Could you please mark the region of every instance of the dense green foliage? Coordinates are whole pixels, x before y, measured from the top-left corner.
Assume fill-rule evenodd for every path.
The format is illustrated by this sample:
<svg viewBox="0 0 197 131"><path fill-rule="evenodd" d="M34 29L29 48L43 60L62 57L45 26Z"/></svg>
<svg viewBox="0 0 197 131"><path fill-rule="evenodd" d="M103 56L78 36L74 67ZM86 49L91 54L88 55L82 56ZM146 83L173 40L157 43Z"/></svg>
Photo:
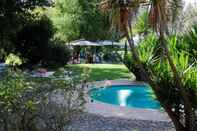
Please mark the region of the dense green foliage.
<svg viewBox="0 0 197 131"><path fill-rule="evenodd" d="M158 41L157 37L153 34L148 34L150 35L146 36L144 40L140 42L138 46L136 47L138 50L139 56L145 68L148 72L152 79L160 86L159 91L160 97L162 98L162 102L172 106L176 109L177 109L177 113L183 109L179 106L182 104L182 98L179 90L176 86L171 69L165 56L162 55L163 48L158 45ZM191 99L193 108L197 109L196 104L197 106L196 100L197 102L197 82L196 84L197 78L196 76L197 72L197 63L194 56L190 54L189 50L185 45L184 38L186 37L176 36L176 35L168 38L168 44L170 48L170 52L173 58L173 60L176 65L177 69L181 75L182 80L185 88ZM130 52L125 58L125 63L130 70L136 75L137 80L143 80L143 77L141 76L141 72L139 72L139 68L132 59ZM187 38L189 34L187 34ZM180 48L183 47L184 45L184 48ZM196 51L195 48L194 51Z"/></svg>
<svg viewBox="0 0 197 131"><path fill-rule="evenodd" d="M151 27L149 22L148 19L149 19L148 16L148 12L146 11L144 11L140 13L138 17L137 17L134 25L134 29L132 30L134 30L133 34L147 34L148 32L149 30L150 32L150 27Z"/></svg>
<svg viewBox="0 0 197 131"><path fill-rule="evenodd" d="M43 65L50 65L55 63L63 65L67 63L69 59L70 55L69 49L65 49L61 43L63 42L56 43L59 41L64 41L64 44L67 42L78 39L85 39L93 41L109 39L113 36L109 31L109 23L108 16L101 13L98 9L98 0L89 1L79 0L56 0L53 5L53 6L46 8L49 4L44 0L27 1L23 2L19 0L18 2L14 1L15 0L7 1L3 0L1 6L2 8L0 18L0 23L2 27L0 30L0 60L4 61L10 53L17 55L23 59L23 65L30 67L39 63ZM49 20L48 15L50 18Z"/></svg>
<svg viewBox="0 0 197 131"><path fill-rule="evenodd" d="M90 40L94 41L103 39L107 39L111 37L111 35L109 31L109 24L108 17L102 14L101 13L98 9L98 0L56 0L54 6L54 8L50 9L49 10L49 15L53 22L55 27L57 28L56 37L68 42L71 41L78 39L83 39Z"/></svg>
<svg viewBox="0 0 197 131"><path fill-rule="evenodd" d="M114 46L108 46L106 47L102 47L100 52L103 54L102 57L103 60L107 62L114 63L114 64L116 63L119 64L117 63L122 63L122 59L120 54L119 51L121 50L120 47Z"/></svg>
<svg viewBox="0 0 197 131"><path fill-rule="evenodd" d="M103 40L111 38L111 32L109 32L110 23L108 18L107 16L102 14L98 8L98 6L99 0L79 0L79 4L82 12L81 11L81 15L80 22L81 20L80 29L80 37L84 39L95 41L98 40Z"/></svg>
<svg viewBox="0 0 197 131"><path fill-rule="evenodd" d="M85 85L84 81L87 79L87 75L83 75L81 80L79 75L77 76L70 76L69 80L62 79L65 75L64 70L60 69L55 75L49 78L33 78L26 74L20 71L14 71L9 70L3 74L3 75L0 79L0 116L1 114L0 121L0 131L12 131L10 130L18 131L31 131L29 130L37 131L41 131L45 130L52 131L58 131L62 130L69 121L74 114L82 110L85 102L84 98L84 89L83 91ZM57 100L56 97L63 99L60 101ZM77 86L80 82L82 86Z"/></svg>
<svg viewBox="0 0 197 131"><path fill-rule="evenodd" d="M194 58L197 58L197 27L196 23L194 23L191 29L187 32L186 33L183 37L184 37L184 40L185 44L183 44L181 49L183 50L187 50L187 52L188 52L192 55L193 55Z"/></svg>
<svg viewBox="0 0 197 131"><path fill-rule="evenodd" d="M22 65L23 61L20 57L16 55L11 53L11 54L8 55L5 60L5 64L10 65L8 66L16 67Z"/></svg>
<svg viewBox="0 0 197 131"><path fill-rule="evenodd" d="M31 11L39 6L43 6L48 4L47 3L46 0L28 0L24 1L20 0L1 0L0 3L0 59L4 59L7 54L11 52L14 52L15 47L15 43L17 35L17 32L22 29L24 25L25 25L31 21L35 18L35 15L32 14Z"/></svg>
<svg viewBox="0 0 197 131"><path fill-rule="evenodd" d="M154 54L154 49L156 45L158 39L156 37L153 33L148 34L138 45L137 48L139 51L138 53L143 65L147 68L148 68L148 66L151 62L152 58L153 60ZM135 74L136 78L136 80L140 81L145 80L143 77L142 73L140 71L139 67L135 62L132 57L131 53L129 52L123 57L125 57L124 60L125 65L127 66L129 70Z"/></svg>
<svg viewBox="0 0 197 131"><path fill-rule="evenodd" d="M0 3L1 8L0 13L0 26L1 24L0 33L0 61L9 61L6 59L11 57L6 57L10 54L14 54L22 58L22 65L35 65L39 63L46 65L56 62L59 64L63 65L67 63L70 55L70 51L61 45L52 45L57 44L56 40L53 40L54 34L55 29L50 19L46 15L46 7L52 4L45 0L33 0L35 1L29 0L25 1L17 0L19 1L12 0L8 1L4 0Z"/></svg>
<svg viewBox="0 0 197 131"><path fill-rule="evenodd" d="M79 28L80 18L79 13L81 12L81 8L80 10L78 2L77 0L68 1L70 0L56 0L55 3L54 8L50 8L49 11L49 15L51 19L52 20L54 25L57 30L56 34L55 32L55 37L59 38L60 39L65 41L65 40L69 41L75 39L79 36Z"/></svg>
<svg viewBox="0 0 197 131"><path fill-rule="evenodd" d="M53 27L49 19L48 18L43 16L39 19L37 18L38 20L31 22L33 23L28 24L20 30L17 36L16 52L20 52L21 55L25 57L28 61L26 62L33 63L37 63L43 60L47 57L48 51L49 41L51 37L52 39L53 33Z"/></svg>
<svg viewBox="0 0 197 131"><path fill-rule="evenodd" d="M53 42L49 44L49 48L48 53L46 57L45 64L48 66L56 66L56 67L60 66L64 66L71 58L71 50L67 47L65 45L62 41L56 40L53 41Z"/></svg>

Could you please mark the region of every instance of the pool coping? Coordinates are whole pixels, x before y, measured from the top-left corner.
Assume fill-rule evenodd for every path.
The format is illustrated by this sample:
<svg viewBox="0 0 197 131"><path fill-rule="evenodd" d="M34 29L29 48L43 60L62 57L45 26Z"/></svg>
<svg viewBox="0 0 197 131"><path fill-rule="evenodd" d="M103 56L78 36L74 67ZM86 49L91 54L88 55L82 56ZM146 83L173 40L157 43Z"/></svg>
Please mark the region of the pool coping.
<svg viewBox="0 0 197 131"><path fill-rule="evenodd" d="M169 117L165 111L163 111L155 109L146 109L125 107L116 105L109 104L97 101L92 102L90 98L88 93L90 89L106 86L125 85L147 85L147 83L137 81L133 81L126 79L119 79L117 80L113 80L97 81L89 83L88 82L87 95L87 102L85 106L85 110L86 112L95 114L100 115L106 117L115 117L127 119L142 120L154 121L171 122L170 118Z"/></svg>

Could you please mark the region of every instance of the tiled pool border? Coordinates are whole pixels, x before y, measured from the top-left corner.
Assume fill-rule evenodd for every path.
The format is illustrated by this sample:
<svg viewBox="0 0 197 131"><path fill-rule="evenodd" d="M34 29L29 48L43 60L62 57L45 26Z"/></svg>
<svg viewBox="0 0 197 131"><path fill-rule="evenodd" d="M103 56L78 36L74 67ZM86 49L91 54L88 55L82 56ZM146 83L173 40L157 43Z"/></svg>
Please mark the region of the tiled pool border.
<svg viewBox="0 0 197 131"><path fill-rule="evenodd" d="M105 103L99 102L96 101L92 102L88 94L88 92L87 94L87 102L85 106L85 110L86 112L95 114L100 115L106 117L117 117L127 119L146 120L153 121L157 121L170 122L170 118L168 116L166 112L159 110L153 109L149 109L131 108L118 106ZM141 82L131 81L126 79L122 79L120 80L112 80L98 81L90 83L88 83L89 87L88 85L87 92L93 88L97 88L106 86L125 85L144 85L147 83Z"/></svg>

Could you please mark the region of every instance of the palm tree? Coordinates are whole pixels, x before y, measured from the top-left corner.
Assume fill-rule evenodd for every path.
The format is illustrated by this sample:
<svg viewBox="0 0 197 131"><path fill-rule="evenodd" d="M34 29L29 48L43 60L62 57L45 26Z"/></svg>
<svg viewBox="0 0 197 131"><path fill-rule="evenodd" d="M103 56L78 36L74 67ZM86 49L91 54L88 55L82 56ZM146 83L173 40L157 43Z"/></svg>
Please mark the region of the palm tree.
<svg viewBox="0 0 197 131"><path fill-rule="evenodd" d="M171 21L173 22L175 18L179 8L178 8L180 4L180 0L150 0L152 1L146 0L103 0L100 4L100 8L105 12L110 12L112 21L112 28L118 30L121 34L122 36L126 36L132 53L133 58L138 66L140 71L143 75L145 80L148 81L151 86L155 92L156 95L161 104L164 108L173 122L177 131L183 131L187 130L189 131L193 131L195 130L194 111L191 104L189 97L183 85L181 78L171 57L166 40L166 36L170 35L169 34L168 27L168 22ZM150 9L149 18L154 30L155 30L158 35L160 43L160 45L163 49L163 55L165 55L168 61L174 76L174 81L176 85L179 90L183 100L184 106L185 118L185 122L181 122L179 116L177 116L176 112L172 110L172 106L162 101L162 97L159 91L161 89L160 88L157 84L151 77L151 76L147 71L143 65L139 57L138 52L135 47L134 45L134 41L132 37L132 25L131 23L133 15L134 15L141 3L147 3L150 5Z"/></svg>
<svg viewBox="0 0 197 131"><path fill-rule="evenodd" d="M184 127L178 126L182 128L180 129L178 130L185 130L194 131L195 129L195 124L194 111L188 95L184 87L180 76L170 54L166 40L166 38L165 37L169 35L168 27L168 23L171 19L173 22L178 12L178 8L179 8L181 4L181 0L168 0L170 1L164 0L152 0L151 4L150 15L151 19L152 17L152 24L154 28L158 33L159 38L161 47L163 47L163 54L166 56L172 71L174 76L174 80L177 88L179 88L181 96L182 96L184 105L185 119ZM181 123L176 123L179 124Z"/></svg>

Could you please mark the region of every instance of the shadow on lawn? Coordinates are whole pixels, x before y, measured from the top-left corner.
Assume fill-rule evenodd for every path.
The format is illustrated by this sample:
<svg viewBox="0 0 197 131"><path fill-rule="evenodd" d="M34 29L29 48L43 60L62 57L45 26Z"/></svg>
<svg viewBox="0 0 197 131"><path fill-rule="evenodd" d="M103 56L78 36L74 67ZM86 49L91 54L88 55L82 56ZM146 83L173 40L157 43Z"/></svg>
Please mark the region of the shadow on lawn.
<svg viewBox="0 0 197 131"><path fill-rule="evenodd" d="M133 74L129 72L126 68L120 68L122 67L117 68L101 67L94 68L96 67L91 68L90 66L91 71L89 81L94 81L107 80L122 79L124 78L129 79L133 79L134 81L134 77L135 78ZM81 74L83 72L83 68L85 67L81 66L70 66L69 65L68 70L72 70L73 72L73 73L77 74Z"/></svg>

